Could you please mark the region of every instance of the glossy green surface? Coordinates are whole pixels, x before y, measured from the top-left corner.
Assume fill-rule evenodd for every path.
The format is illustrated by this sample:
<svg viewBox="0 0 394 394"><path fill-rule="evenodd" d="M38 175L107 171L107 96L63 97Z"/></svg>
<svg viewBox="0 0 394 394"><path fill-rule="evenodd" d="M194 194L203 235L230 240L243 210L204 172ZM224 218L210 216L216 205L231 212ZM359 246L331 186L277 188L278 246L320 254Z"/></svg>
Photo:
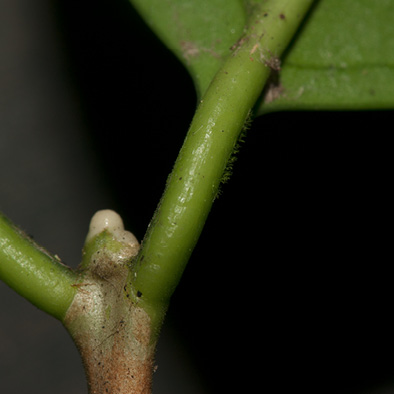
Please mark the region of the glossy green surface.
<svg viewBox="0 0 394 394"><path fill-rule="evenodd" d="M255 115L282 110L320 110L381 109L394 107L394 50L394 0L323 0L316 1L301 30L291 44L283 60L280 72L266 102L262 101ZM153 30L186 67L194 81L199 99L203 95L213 77L223 64L232 46L243 33L248 16L254 5L265 3L261 1L221 0L174 0L167 2L160 0L130 0ZM288 7L285 1L281 1L283 8L281 12Z"/></svg>
<svg viewBox="0 0 394 394"><path fill-rule="evenodd" d="M243 32L246 21L246 10L241 0L171 0L170 2L161 0L130 0L148 25L171 51L175 54L188 70L193 79L199 98L205 92L213 77L230 53L230 48Z"/></svg>
<svg viewBox="0 0 394 394"><path fill-rule="evenodd" d="M381 109L394 108L394 0L371 1L367 0L324 0L317 2L301 31L285 56L279 78L281 91L276 100L260 107L260 113L281 110L322 110Z"/></svg>

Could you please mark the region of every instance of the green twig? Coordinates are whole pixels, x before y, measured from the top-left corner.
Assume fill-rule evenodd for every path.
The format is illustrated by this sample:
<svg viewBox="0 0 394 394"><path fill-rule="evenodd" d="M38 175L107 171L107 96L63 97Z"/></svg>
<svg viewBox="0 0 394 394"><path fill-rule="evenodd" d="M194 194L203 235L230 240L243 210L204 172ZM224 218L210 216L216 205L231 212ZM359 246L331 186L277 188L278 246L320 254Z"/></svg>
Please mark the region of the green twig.
<svg viewBox="0 0 394 394"><path fill-rule="evenodd" d="M129 281L134 292L134 297L147 308L156 311L164 311L198 239L214 200L218 192L219 185L229 159L235 147L244 123L260 94L272 70L278 71L280 67L279 57L284 51L313 1L309 0L248 1L250 16L248 26L244 34L232 48L232 53L217 74L200 102L183 146L167 183L165 191L142 244L142 249L129 276Z"/></svg>
<svg viewBox="0 0 394 394"><path fill-rule="evenodd" d="M75 275L69 268L62 264L58 258L52 256L28 237L28 236L15 226L6 218L0 213L0 278L12 288L25 298L44 311L57 318L62 320L75 295L76 289L72 286L75 282Z"/></svg>

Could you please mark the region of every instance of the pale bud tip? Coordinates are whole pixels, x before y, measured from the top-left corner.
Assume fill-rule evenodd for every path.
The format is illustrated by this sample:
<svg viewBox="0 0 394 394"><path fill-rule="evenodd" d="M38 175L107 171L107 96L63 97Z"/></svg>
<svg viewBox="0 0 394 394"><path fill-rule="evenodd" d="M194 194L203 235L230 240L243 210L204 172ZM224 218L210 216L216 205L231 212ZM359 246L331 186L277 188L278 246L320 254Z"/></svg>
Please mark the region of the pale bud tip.
<svg viewBox="0 0 394 394"><path fill-rule="evenodd" d="M106 230L110 232L120 241L131 245L138 244L138 241L134 235L130 232L124 230L124 226L123 221L119 214L112 210L107 209L105 210L101 210L95 213L92 218L90 224L89 231L87 235L86 242L90 241L94 237L99 234L103 231Z"/></svg>

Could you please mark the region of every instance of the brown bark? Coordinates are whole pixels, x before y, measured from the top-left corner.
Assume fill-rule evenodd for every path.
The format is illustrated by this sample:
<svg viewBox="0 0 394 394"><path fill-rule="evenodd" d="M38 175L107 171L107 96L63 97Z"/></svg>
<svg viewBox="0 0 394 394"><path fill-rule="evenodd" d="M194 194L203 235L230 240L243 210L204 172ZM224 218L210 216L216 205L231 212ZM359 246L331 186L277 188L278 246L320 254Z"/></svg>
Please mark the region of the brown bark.
<svg viewBox="0 0 394 394"><path fill-rule="evenodd" d="M150 394L153 369L154 346L151 342L150 319L144 310L132 304L128 300L124 300L124 294L116 295L115 286L104 284L86 283L77 296L72 305L64 322L72 336L80 352L84 365L89 387L89 394Z"/></svg>
<svg viewBox="0 0 394 394"><path fill-rule="evenodd" d="M83 361L88 382L90 394L150 394L153 369L155 342L151 334L151 320L148 314L136 302L132 302L127 291L126 283L130 258L135 254L135 250L125 247L120 249L108 247L106 243L98 243L99 247L96 251L89 255L89 261L82 270L80 282L75 285L78 291L64 319L64 324L76 343Z"/></svg>

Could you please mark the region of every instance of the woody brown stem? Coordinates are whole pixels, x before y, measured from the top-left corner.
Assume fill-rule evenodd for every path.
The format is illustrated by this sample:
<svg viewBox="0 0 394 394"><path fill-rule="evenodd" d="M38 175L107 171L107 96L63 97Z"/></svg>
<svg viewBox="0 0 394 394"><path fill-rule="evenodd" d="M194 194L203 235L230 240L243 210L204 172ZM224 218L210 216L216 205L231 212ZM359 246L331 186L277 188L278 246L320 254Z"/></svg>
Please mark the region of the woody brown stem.
<svg viewBox="0 0 394 394"><path fill-rule="evenodd" d="M118 305L111 307L104 302L99 308L101 313L97 313L96 300L102 300L108 296L106 284L92 284L88 290L82 290L72 308L65 323L68 326L81 355L85 368L90 394L150 394L153 369L154 346L151 342L150 333L150 319L142 309L134 306ZM115 295L111 294L109 299ZM92 307L96 310L89 309Z"/></svg>
<svg viewBox="0 0 394 394"><path fill-rule="evenodd" d="M97 223L97 216L92 219L90 231L85 245L84 256L80 269L78 283L73 284L77 292L63 322L73 338L80 352L86 372L90 394L150 394L153 369L156 336L152 336L151 319L136 301L132 301L126 285L131 260L138 251L138 244L131 234L123 230L123 225L116 215L115 221L108 220L108 212L101 212Z"/></svg>

